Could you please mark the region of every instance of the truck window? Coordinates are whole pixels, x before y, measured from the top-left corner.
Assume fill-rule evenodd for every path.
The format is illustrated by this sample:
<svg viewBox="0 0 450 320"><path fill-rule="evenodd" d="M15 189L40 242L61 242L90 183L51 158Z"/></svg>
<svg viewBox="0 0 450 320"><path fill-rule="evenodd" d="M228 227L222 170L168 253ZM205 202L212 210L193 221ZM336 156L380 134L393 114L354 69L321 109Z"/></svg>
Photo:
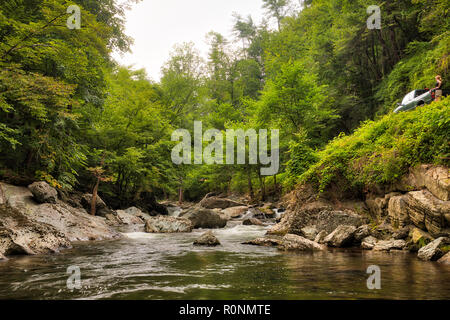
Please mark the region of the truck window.
<svg viewBox="0 0 450 320"><path fill-rule="evenodd" d="M415 91L411 91L413 92L408 93L404 98L402 102L403 106L404 105L408 103L412 100L414 99L415 95Z"/></svg>

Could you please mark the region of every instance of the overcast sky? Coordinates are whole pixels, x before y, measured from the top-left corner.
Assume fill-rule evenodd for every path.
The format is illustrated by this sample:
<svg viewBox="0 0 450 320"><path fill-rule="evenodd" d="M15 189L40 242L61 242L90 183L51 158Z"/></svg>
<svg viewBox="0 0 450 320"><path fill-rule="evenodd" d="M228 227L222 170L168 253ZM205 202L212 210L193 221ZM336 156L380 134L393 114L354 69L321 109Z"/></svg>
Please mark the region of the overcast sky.
<svg viewBox="0 0 450 320"><path fill-rule="evenodd" d="M208 31L216 31L230 38L232 32L233 20L232 13L236 12L245 17L251 14L255 23L259 24L263 16L262 0L143 0L140 4L134 5L132 10L127 13L126 34L134 38L135 43L132 47L132 53L127 54L122 57L117 54L113 54L117 61L124 65L134 65L134 68L145 68L151 79L159 81L161 66L167 61L174 45L180 43L193 41L204 58L209 50L205 41Z"/></svg>

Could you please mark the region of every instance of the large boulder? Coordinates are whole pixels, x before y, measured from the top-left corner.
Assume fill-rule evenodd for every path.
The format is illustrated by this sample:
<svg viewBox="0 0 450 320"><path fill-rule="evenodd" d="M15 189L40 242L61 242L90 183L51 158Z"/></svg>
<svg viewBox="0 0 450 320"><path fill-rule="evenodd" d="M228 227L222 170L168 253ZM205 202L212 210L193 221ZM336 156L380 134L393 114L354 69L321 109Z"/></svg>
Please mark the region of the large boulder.
<svg viewBox="0 0 450 320"><path fill-rule="evenodd" d="M406 200L407 196L402 195L400 196L396 196L391 198L388 205L388 214L391 222L393 226L400 228L410 224L410 220L408 212L406 209L407 204Z"/></svg>
<svg viewBox="0 0 450 320"><path fill-rule="evenodd" d="M29 218L29 214L22 212L7 205L0 205L0 258L10 255L28 255L52 253L58 252L62 249L71 247L68 237L50 225L38 222Z"/></svg>
<svg viewBox="0 0 450 320"><path fill-rule="evenodd" d="M227 225L227 220L220 216L219 214L212 210L203 208L197 206L187 210L187 211L182 214L182 217L190 220L196 230L198 228L209 229L223 228Z"/></svg>
<svg viewBox="0 0 450 320"><path fill-rule="evenodd" d="M199 239L195 240L194 245L197 246L204 246L213 247L221 245L220 241L219 241L211 231L207 231L209 232L204 233Z"/></svg>
<svg viewBox="0 0 450 320"><path fill-rule="evenodd" d="M58 193L56 189L50 186L47 182L42 181L40 182L36 182L28 186L28 188L31 192L32 193L35 200L39 203L51 203L56 204L58 199Z"/></svg>
<svg viewBox="0 0 450 320"><path fill-rule="evenodd" d="M415 227L416 228L412 228L409 234L412 243L415 244L428 244L434 240L434 238L428 233L420 229Z"/></svg>
<svg viewBox="0 0 450 320"><path fill-rule="evenodd" d="M328 246L333 247L343 247L351 245L353 242L355 233L357 229L355 226L349 225L340 225L330 234L324 239L324 241Z"/></svg>
<svg viewBox="0 0 450 320"><path fill-rule="evenodd" d="M418 258L425 261L434 261L438 260L446 253L444 249L444 246L448 248L449 244L449 239L444 237L440 237L427 245L427 246L421 248L418 253Z"/></svg>
<svg viewBox="0 0 450 320"><path fill-rule="evenodd" d="M249 209L247 206L240 206L238 207L234 207L228 208L223 210L222 213L227 219L233 219L238 218L246 213Z"/></svg>
<svg viewBox="0 0 450 320"><path fill-rule="evenodd" d="M152 218L146 220L145 229L146 233L187 233L192 232L193 226L192 222L190 220L183 218L179 218L164 216L160 216Z"/></svg>
<svg viewBox="0 0 450 320"><path fill-rule="evenodd" d="M281 245L280 244L279 249L287 251L317 251L324 250L323 246L315 242L294 234L289 234L283 237Z"/></svg>
<svg viewBox="0 0 450 320"><path fill-rule="evenodd" d="M450 227L450 218L449 214L450 210L450 201L442 201L435 197L427 190L421 190L423 191L410 192L405 199L407 211L411 220L418 228L427 230L432 236L438 236L448 228Z"/></svg>
<svg viewBox="0 0 450 320"><path fill-rule="evenodd" d="M406 247L407 243L403 240L398 240L392 239L390 240L384 240L378 241L374 247L373 248L374 251L385 251L398 250L402 250Z"/></svg>
<svg viewBox="0 0 450 320"><path fill-rule="evenodd" d="M356 229L354 236L355 241L360 242L365 238L369 236L370 236L371 232L370 227L369 225L362 225Z"/></svg>
<svg viewBox="0 0 450 320"><path fill-rule="evenodd" d="M329 235L328 234L325 230L321 230L323 231L320 231L317 235L314 240L314 242L321 244L326 243L324 242L325 238Z"/></svg>
<svg viewBox="0 0 450 320"><path fill-rule="evenodd" d="M117 210L116 212L117 216L123 224L128 225L143 224L145 223L143 219L136 215L134 215L130 213L125 210Z"/></svg>
<svg viewBox="0 0 450 320"><path fill-rule="evenodd" d="M229 199L223 198L221 198L213 196L214 197L206 197L200 202L200 206L207 209L213 209L217 208L221 209L225 209L233 207L239 207L246 206L243 204Z"/></svg>

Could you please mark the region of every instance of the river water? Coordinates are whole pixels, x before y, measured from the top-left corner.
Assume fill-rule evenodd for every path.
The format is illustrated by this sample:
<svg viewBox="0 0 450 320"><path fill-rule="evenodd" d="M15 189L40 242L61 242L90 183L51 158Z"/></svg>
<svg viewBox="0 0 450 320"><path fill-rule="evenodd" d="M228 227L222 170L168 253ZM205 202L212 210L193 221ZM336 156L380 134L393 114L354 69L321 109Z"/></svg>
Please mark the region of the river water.
<svg viewBox="0 0 450 320"><path fill-rule="evenodd" d="M58 255L15 257L0 264L0 299L196 299L344 299L450 299L450 267L430 262L421 262L412 254L403 252L383 253L353 249L343 250L331 250L313 253L285 253L272 248L247 246L240 243L265 235L267 228L256 226L242 226L240 222L230 222L226 229L213 231L223 245L216 248L193 247L192 242L205 231L197 230L190 234L148 234L136 232L125 233L125 237L121 240L91 243L80 243ZM381 269L381 290L368 290L366 269L372 265L378 265ZM80 267L82 289L68 290L67 285L67 269L72 266Z"/></svg>

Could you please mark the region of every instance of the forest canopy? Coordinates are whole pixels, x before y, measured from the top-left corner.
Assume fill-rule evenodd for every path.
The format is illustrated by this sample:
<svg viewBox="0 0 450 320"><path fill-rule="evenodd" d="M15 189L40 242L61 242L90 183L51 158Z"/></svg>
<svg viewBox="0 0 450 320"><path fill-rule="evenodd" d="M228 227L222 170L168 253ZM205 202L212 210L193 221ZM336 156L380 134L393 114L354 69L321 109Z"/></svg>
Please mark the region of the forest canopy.
<svg viewBox="0 0 450 320"><path fill-rule="evenodd" d="M160 82L151 81L144 71L121 66L111 58L112 51L128 51L133 41L124 32L124 11L136 1L96 0L2 0L0 10L0 179L20 184L43 180L62 190L91 191L101 175L100 194L118 207L125 207L142 193L152 193L158 197L197 200L209 192L246 194L253 198L263 199L283 193L306 179L324 187L337 171L333 166L346 165L356 154L361 157L360 147L368 148L363 141L349 141L358 137L380 137L370 130L394 130L385 127L398 123L404 130L401 150L407 150L408 141L418 138L411 130L416 120L423 124L423 145L434 140L423 160L448 164L448 141L449 123L448 102L409 114L391 115L395 106L410 90L433 88L438 74L444 79L444 89L448 89L450 50L449 2L445 0L416 0L376 1L382 12L382 29L367 29L367 7L375 3L364 0L303 0L301 8L294 9L290 0L261 0L267 19L257 26L251 17L234 16L233 39L215 32L208 33L209 53L205 60L191 43L178 44L163 67ZM171 151L175 144L170 137L174 130L181 128L194 132L194 121L203 121L203 130L212 129L280 129L280 173L271 177L260 176L260 164L228 165L175 165L171 159ZM397 146L379 140L377 153L387 157L399 157L399 162L389 162L403 169L415 161L403 162L403 156L410 158L420 154L420 145L410 152L396 153ZM379 163L367 161L380 175L364 170L354 180L359 187L366 182L385 182L396 178L390 170L381 168ZM78 31L67 28L67 7L72 4L80 6L84 25ZM326 176L318 174L318 168L328 167ZM425 126L439 126L438 130L424 130ZM275 29L269 28L269 20L277 22ZM347 148L344 161L338 151Z"/></svg>

